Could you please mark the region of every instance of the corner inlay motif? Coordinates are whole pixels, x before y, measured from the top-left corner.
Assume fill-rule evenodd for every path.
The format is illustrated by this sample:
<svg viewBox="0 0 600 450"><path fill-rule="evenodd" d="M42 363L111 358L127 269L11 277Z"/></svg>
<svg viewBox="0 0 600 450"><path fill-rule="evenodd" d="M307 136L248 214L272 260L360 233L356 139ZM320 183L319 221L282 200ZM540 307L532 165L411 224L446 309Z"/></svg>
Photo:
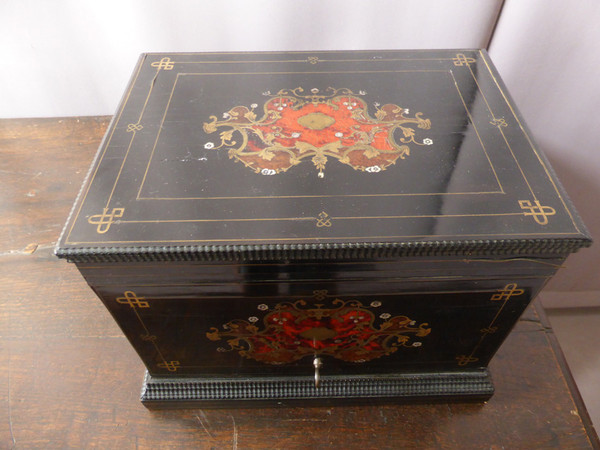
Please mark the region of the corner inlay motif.
<svg viewBox="0 0 600 450"><path fill-rule="evenodd" d="M124 208L114 208L109 212L109 208L104 208L102 213L100 214L93 215L88 218L88 223L93 225L97 225L96 231L100 234L103 234L107 232L115 221L117 219L122 217L124 213Z"/></svg>
<svg viewBox="0 0 600 450"><path fill-rule="evenodd" d="M549 206L542 206L538 200L535 200L532 205L532 202L528 200L519 200L519 204L520 208L526 210L523 214L525 216L531 216L538 224L543 225L548 225L548 216L556 215L556 210Z"/></svg>

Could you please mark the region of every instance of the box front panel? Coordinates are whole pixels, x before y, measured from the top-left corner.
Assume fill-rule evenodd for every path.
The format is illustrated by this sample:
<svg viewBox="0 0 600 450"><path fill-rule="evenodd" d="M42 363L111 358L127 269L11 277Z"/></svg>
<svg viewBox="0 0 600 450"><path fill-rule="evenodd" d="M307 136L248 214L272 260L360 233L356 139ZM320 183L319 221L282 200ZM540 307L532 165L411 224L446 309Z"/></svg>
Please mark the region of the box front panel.
<svg viewBox="0 0 600 450"><path fill-rule="evenodd" d="M191 286L107 285L94 287L153 375L224 377L303 375L314 374L313 359L318 356L323 364L321 375L386 374L420 372L461 371L485 367L524 309L546 279L533 277L514 280L467 280L450 282L442 279L389 281L365 280L336 283L313 282L264 284Z"/></svg>

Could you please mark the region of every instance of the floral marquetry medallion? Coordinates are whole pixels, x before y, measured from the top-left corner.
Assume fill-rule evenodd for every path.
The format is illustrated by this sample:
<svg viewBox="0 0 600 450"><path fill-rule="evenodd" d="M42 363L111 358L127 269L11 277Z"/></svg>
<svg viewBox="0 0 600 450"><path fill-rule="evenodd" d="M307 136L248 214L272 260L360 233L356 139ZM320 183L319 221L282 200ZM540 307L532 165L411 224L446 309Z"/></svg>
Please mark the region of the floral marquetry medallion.
<svg viewBox="0 0 600 450"><path fill-rule="evenodd" d="M373 103L374 117L369 116L367 104L364 99L367 94L364 90L357 93L345 88L335 89L330 87L323 92L316 88L311 89L309 94L300 87L293 89L284 89L273 95L268 91L262 94L268 98L264 105L236 106L222 114L222 120L210 115L210 122L204 122L204 132L211 134L222 128L218 145L212 142L205 143L205 149L229 149L229 156L258 173L265 175L273 175L283 172L309 158L318 171L319 177L323 178L326 164L331 157L357 170L373 173L379 172L410 154L410 145L430 145L434 142L428 137L418 139L415 128L430 129L431 123L420 111L411 118L409 110L395 104Z"/></svg>
<svg viewBox="0 0 600 450"><path fill-rule="evenodd" d="M258 315L265 315L261 318L256 316L232 320L222 325L222 331L214 327L205 335L212 341L225 340L228 347L218 347L219 352L237 351L241 356L268 364L286 364L300 359L306 356L316 356L327 355L347 362L362 363L394 353L401 347L420 347L423 343L414 337L426 337L431 331L427 323L417 325L415 321L406 316L393 316L386 312L376 313L375 310L381 307L381 302L373 300L368 307L356 300L345 301L336 298L329 308L322 304L303 301L278 303L272 308L265 304L258 305Z"/></svg>

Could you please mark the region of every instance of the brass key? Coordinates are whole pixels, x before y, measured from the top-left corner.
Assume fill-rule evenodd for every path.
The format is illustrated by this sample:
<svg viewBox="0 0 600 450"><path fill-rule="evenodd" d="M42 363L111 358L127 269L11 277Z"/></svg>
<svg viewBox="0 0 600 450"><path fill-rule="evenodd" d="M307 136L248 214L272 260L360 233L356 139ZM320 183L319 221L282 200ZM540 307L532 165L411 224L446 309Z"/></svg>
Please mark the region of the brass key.
<svg viewBox="0 0 600 450"><path fill-rule="evenodd" d="M315 357L313 361L313 365L315 369L315 375L314 379L315 383L315 388L319 388L320 384L320 375L319 370L322 366L322 362L320 358L316 356Z"/></svg>

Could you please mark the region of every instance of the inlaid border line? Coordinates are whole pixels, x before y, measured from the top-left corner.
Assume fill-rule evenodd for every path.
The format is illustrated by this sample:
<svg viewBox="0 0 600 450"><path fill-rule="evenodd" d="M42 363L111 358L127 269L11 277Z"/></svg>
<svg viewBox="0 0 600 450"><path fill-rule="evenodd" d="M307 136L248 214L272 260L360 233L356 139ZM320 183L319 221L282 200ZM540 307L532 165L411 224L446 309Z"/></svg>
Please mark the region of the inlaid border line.
<svg viewBox="0 0 600 450"><path fill-rule="evenodd" d="M158 143L159 137L165 121L175 89L180 76L201 76L224 75L246 75L250 74L257 75L289 74L344 73L407 73L420 72L449 73L452 78L452 82L456 85L456 80L451 70L419 69L407 69L405 70L391 70L379 71L375 70L363 71L309 71L279 72L240 72L214 73L210 72L192 73L177 73L175 82L160 125L159 132L155 141L137 194L135 200L202 200L225 199L246 199L267 198L271 199L286 198L308 198L337 197L383 197L421 195L459 195L468 194L472 195L485 194L505 194L503 187L498 178L494 167L480 138L479 139L480 144L500 188L500 191L493 191L461 193L456 194L452 193L428 193L406 194L359 194L355 195L349 194L336 195L292 196L272 196L250 197L163 197L157 198L141 197L141 193ZM459 90L459 95L465 109L471 119L471 116ZM479 138L479 134L476 124L471 120Z"/></svg>
<svg viewBox="0 0 600 450"><path fill-rule="evenodd" d="M537 149L532 140L518 116L512 105L493 72L482 50L479 51L481 59L485 64L491 77L514 117L531 148L545 172L564 208L569 216L574 227L578 233L582 233L575 221L570 210L567 205L543 160L540 156Z"/></svg>

